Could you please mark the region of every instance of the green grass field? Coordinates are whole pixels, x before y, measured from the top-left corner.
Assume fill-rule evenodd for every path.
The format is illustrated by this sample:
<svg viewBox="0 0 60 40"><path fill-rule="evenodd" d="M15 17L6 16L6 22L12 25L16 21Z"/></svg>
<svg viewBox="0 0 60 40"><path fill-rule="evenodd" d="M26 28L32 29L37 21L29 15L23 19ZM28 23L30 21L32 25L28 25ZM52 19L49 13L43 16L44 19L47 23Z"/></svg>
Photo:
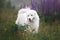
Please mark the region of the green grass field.
<svg viewBox="0 0 60 40"><path fill-rule="evenodd" d="M53 23L49 24L44 22L45 21L40 21L39 33L37 34L31 34L33 33L28 34L24 32L20 33L17 31L17 27L15 25L15 21L17 17L15 16L17 16L17 12L15 11L16 12L10 11L5 11L2 13L0 13L0 40L60 40L60 25L57 21Z"/></svg>

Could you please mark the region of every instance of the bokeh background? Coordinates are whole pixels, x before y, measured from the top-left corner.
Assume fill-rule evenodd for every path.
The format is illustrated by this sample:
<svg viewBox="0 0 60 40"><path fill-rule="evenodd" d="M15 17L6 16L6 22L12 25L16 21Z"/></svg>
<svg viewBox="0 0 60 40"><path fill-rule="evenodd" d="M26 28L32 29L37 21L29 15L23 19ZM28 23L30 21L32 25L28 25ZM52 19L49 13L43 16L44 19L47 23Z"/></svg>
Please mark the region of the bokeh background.
<svg viewBox="0 0 60 40"><path fill-rule="evenodd" d="M0 40L60 40L60 0L0 0ZM24 32L23 32L19 34L17 25L15 25L15 21L17 17L18 10L21 8L25 8L25 6L31 7L33 9L37 11L40 18L40 20L39 33L37 34L28 34Z"/></svg>

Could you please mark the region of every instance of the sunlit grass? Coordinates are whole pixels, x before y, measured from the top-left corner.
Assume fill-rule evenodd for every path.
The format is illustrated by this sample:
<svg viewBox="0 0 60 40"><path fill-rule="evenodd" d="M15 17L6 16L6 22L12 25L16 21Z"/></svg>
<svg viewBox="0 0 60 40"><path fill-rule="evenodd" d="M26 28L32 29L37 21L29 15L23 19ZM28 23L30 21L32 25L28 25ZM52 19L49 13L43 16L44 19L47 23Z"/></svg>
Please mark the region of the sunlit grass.
<svg viewBox="0 0 60 40"><path fill-rule="evenodd" d="M0 14L0 40L60 40L59 36L60 38L60 24L57 22L49 24L42 21L40 22L39 33L37 34L27 33L23 31L24 32L18 31L17 25L15 25L16 16L18 16L16 14L18 13L12 12L7 11L6 13L6 11ZM30 31L31 31L31 30L30 29Z"/></svg>

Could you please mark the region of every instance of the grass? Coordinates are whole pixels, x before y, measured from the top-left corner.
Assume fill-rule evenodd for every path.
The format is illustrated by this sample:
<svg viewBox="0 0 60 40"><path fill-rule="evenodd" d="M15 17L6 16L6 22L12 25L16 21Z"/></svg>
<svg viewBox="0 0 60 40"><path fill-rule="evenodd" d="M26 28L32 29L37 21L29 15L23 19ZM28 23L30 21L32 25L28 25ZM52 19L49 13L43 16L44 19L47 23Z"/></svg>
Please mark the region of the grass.
<svg viewBox="0 0 60 40"><path fill-rule="evenodd" d="M60 24L57 22L49 24L44 22L45 21L41 21L40 23L39 32L38 34L31 34L33 33L28 34L24 32L18 32L17 27L15 24L16 17L17 15L16 11L12 12L14 11L10 12L12 11L6 11L6 10L2 13L0 13L0 40L60 40Z"/></svg>

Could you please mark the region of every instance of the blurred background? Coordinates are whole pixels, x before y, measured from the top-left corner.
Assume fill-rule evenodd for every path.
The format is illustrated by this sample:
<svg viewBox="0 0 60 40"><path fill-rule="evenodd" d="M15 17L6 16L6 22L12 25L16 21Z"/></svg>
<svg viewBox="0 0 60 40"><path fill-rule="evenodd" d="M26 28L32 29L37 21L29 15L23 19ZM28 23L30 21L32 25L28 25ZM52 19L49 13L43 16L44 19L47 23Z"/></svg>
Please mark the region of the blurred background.
<svg viewBox="0 0 60 40"><path fill-rule="evenodd" d="M60 0L0 0L0 40L60 40ZM20 36L18 32L18 28L15 24L15 21L17 17L18 10L22 8L25 8L26 6L30 7L38 12L38 14L40 18L40 22L39 33L34 35L34 34L20 33Z"/></svg>

